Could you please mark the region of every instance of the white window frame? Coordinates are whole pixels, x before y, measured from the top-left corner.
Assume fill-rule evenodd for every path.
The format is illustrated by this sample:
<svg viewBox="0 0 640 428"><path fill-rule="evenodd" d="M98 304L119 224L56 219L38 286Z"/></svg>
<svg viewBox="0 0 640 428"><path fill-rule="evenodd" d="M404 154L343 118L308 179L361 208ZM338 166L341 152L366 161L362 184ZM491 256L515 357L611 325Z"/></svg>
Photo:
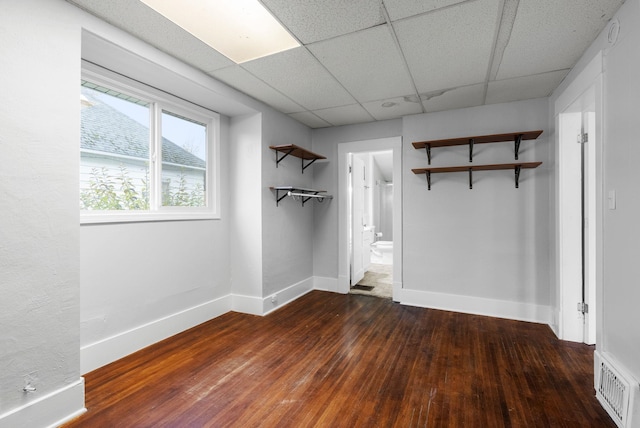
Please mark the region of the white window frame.
<svg viewBox="0 0 640 428"><path fill-rule="evenodd" d="M82 79L138 98L150 103L150 130L149 165L151 194L150 195L150 210L80 210L80 224L164 221L220 219L220 114L187 101L105 69L89 62L82 61ZM161 155L161 124L160 117L163 110L190 118L207 126L207 150L206 157L207 169L206 174L205 207L162 206Z"/></svg>

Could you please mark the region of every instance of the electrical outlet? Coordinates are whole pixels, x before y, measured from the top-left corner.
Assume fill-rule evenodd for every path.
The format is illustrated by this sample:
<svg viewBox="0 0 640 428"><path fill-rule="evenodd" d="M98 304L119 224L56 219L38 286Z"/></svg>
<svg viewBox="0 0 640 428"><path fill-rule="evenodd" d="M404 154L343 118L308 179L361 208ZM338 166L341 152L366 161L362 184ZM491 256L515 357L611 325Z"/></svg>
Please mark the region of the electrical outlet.
<svg viewBox="0 0 640 428"><path fill-rule="evenodd" d="M37 384L39 380L37 371L34 371L34 372L24 375L24 383L23 392L28 393L32 393L36 391L36 384Z"/></svg>

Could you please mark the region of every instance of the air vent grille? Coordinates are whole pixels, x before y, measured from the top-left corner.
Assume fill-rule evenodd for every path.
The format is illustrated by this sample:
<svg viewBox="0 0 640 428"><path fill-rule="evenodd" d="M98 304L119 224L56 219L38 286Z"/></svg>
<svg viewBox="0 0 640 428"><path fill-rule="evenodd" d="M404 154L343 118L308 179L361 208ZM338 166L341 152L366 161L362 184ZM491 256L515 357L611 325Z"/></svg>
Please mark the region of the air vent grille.
<svg viewBox="0 0 640 428"><path fill-rule="evenodd" d="M621 427L626 427L626 423L627 411L629 403L629 384L608 362L603 359L600 363L600 369L596 395L614 421Z"/></svg>

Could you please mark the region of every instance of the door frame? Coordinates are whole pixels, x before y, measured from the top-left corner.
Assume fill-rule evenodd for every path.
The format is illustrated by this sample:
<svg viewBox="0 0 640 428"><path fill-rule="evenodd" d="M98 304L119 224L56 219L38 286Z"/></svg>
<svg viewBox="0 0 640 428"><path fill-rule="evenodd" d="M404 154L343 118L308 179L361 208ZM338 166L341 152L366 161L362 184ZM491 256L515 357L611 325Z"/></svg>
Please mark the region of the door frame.
<svg viewBox="0 0 640 428"><path fill-rule="evenodd" d="M590 343L598 343L602 335L603 319L597 315L602 313L603 278L603 102L603 54L599 52L556 100L554 105L556 154L555 174L556 178L555 209L556 238L555 259L556 305L555 330L558 337L563 340ZM593 91L595 99L596 138L590 137L591 143L587 143L589 163L586 180L588 196L587 200L595 198L595 202L587 216L592 225L588 238L591 266L582 266L581 254L575 254L575 229L572 223L572 208L567 205L567 200L580 200L580 181L576 182L568 176L570 168L580 167L580 147L576 140L576 136L563 139L561 115L590 91ZM595 301L595 305L590 305L586 323L577 322L579 314L577 304L581 299L582 270L587 267L588 279L587 301ZM576 269L576 258L579 262L580 269Z"/></svg>
<svg viewBox="0 0 640 428"><path fill-rule="evenodd" d="M369 152L392 150L393 154L393 179L394 185L393 220L393 301L399 301L402 287L402 136L385 138L350 142L338 144L338 267L338 293L348 294L349 290L349 232L348 224L350 220L348 211L349 197L348 153Z"/></svg>
<svg viewBox="0 0 640 428"><path fill-rule="evenodd" d="M366 170L366 166L364 161L356 156L351 156L351 172L349 175L351 191L351 197L349 214L350 218L350 239L351 243L350 248L350 285L353 286L363 279L365 272L365 265L363 257L366 250L363 245L364 231L364 222L365 198L365 179L363 175L360 187L356 185L354 177L361 172ZM361 217L358 223L355 218L359 207ZM356 163L361 164L363 170L358 170ZM358 207L357 198L362 197L359 202L362 206ZM357 259L359 255L359 262Z"/></svg>

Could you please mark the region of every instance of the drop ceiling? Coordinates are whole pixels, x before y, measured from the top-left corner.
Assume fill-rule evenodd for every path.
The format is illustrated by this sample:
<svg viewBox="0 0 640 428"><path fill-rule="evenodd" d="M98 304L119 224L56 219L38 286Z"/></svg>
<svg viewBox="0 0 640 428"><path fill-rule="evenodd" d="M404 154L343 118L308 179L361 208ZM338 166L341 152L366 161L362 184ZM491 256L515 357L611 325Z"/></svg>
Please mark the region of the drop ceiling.
<svg viewBox="0 0 640 428"><path fill-rule="evenodd" d="M233 62L138 0L67 0L72 3L225 83L267 104L312 128L320 128L398 118L406 115L550 96L625 0L261 0L264 5L300 43L300 47L239 64Z"/></svg>

